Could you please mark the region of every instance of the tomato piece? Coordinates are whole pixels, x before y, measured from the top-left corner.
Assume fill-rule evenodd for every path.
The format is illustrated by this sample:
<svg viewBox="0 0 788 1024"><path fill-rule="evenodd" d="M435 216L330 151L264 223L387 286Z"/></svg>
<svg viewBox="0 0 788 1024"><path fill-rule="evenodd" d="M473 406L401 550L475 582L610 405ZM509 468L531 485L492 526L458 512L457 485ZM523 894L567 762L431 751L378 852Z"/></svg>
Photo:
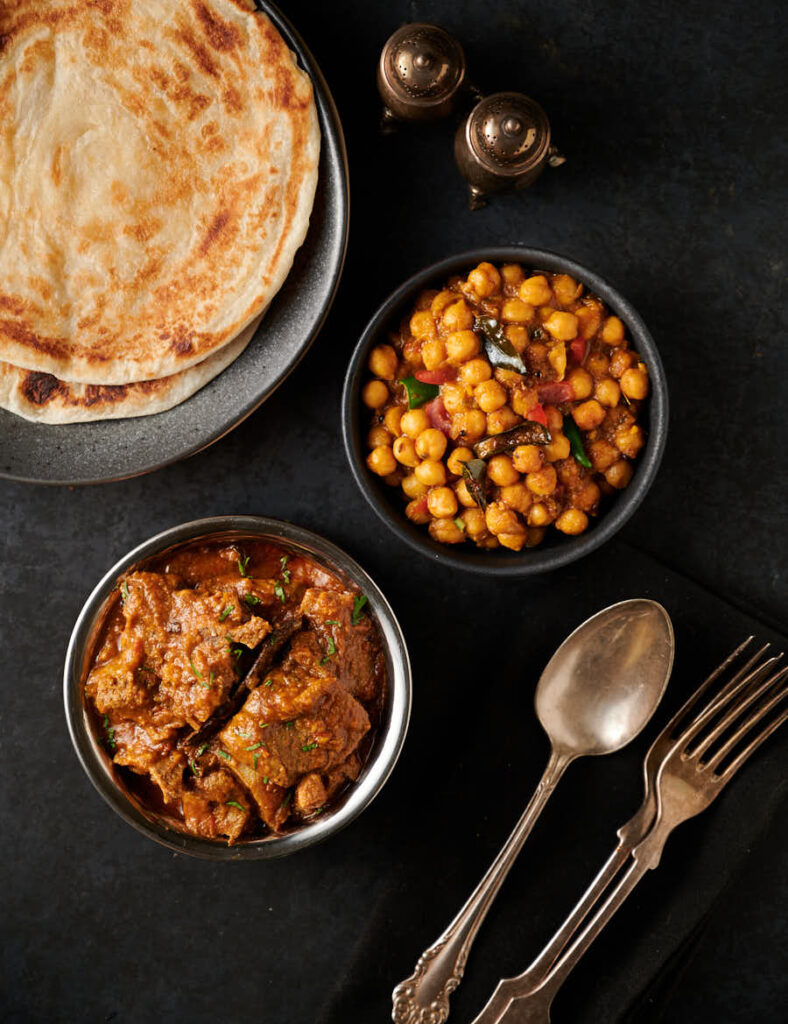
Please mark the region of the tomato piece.
<svg viewBox="0 0 788 1024"><path fill-rule="evenodd" d="M423 406L433 428L440 430L448 437L451 426L451 420L443 402L442 398L439 396Z"/></svg>
<svg viewBox="0 0 788 1024"><path fill-rule="evenodd" d="M435 385L440 385L444 383L456 381L457 377L457 369L454 367L444 367L434 370L428 370L424 369L415 371L414 376L419 382Z"/></svg>
<svg viewBox="0 0 788 1024"><path fill-rule="evenodd" d="M571 384L567 381L542 383L537 387L540 402L544 404L558 404L564 402L571 401L574 396L573 390Z"/></svg>
<svg viewBox="0 0 788 1024"><path fill-rule="evenodd" d="M541 403L537 403L526 415L526 419L536 422L546 427L547 427L547 420L545 410Z"/></svg>
<svg viewBox="0 0 788 1024"><path fill-rule="evenodd" d="M587 349L587 340L581 337L577 337L570 342L570 347L573 358L578 364L582 364L585 358Z"/></svg>

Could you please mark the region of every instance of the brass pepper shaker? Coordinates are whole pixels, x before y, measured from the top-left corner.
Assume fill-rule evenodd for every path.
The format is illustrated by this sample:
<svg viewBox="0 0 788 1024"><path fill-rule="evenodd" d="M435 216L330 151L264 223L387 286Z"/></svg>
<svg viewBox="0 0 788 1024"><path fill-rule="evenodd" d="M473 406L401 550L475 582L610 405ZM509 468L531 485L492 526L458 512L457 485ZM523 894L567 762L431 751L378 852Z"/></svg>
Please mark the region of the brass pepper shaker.
<svg viewBox="0 0 788 1024"><path fill-rule="evenodd" d="M503 92L484 97L473 109L460 126L455 136L454 148L457 165L470 186L470 203L472 210L484 206L489 195L496 192L522 188L531 184L547 165L555 167L566 161L551 143L551 132L548 118L539 104L522 93Z"/></svg>
<svg viewBox="0 0 788 1024"><path fill-rule="evenodd" d="M378 66L377 83L384 106L382 125L385 131L392 131L397 121L426 121L444 117L454 109L455 103L465 84L466 64L464 52L459 42L449 33L438 26L425 23L411 23L403 26L390 37L383 48Z"/></svg>

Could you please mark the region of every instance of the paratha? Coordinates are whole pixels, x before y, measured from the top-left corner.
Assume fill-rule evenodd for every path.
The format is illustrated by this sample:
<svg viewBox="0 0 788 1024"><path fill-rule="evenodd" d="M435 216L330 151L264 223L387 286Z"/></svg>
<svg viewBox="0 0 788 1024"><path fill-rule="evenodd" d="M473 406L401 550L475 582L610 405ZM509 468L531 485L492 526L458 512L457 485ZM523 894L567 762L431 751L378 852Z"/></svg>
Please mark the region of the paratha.
<svg viewBox="0 0 788 1024"><path fill-rule="evenodd" d="M48 424L67 424L150 415L165 411L189 398L225 369L244 351L260 323L258 318L233 341L202 362L168 377L122 385L89 384L63 381L48 373L25 370L0 361L0 408L32 421Z"/></svg>
<svg viewBox="0 0 788 1024"><path fill-rule="evenodd" d="M67 381L117 385L171 376L212 356L235 338L266 307L283 282L307 230L317 180L320 137L311 83L269 19L242 0L1 0L0 5L0 360Z"/></svg>

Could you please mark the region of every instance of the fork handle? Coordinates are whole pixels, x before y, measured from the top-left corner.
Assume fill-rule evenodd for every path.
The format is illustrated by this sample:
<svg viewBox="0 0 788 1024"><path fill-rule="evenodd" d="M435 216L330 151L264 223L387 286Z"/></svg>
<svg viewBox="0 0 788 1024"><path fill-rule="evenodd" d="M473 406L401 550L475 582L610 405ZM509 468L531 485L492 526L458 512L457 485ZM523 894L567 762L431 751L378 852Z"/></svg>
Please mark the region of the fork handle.
<svg viewBox="0 0 788 1024"><path fill-rule="evenodd" d="M433 945L422 954L413 973L393 990L392 1020L397 1024L442 1024L449 1016L449 997L460 983L471 946L482 921L541 812L572 757L552 751L542 778L516 826L483 878L453 921Z"/></svg>

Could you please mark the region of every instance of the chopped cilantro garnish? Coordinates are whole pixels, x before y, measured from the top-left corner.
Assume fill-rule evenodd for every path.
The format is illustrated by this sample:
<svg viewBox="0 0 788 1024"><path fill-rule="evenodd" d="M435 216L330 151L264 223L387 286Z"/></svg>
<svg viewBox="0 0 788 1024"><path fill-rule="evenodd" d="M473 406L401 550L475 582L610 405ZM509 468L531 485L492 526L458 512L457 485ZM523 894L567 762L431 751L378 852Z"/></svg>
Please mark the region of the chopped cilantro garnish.
<svg viewBox="0 0 788 1024"><path fill-rule="evenodd" d="M262 722L258 725L260 729L268 728L271 724L266 722Z"/></svg>
<svg viewBox="0 0 788 1024"><path fill-rule="evenodd" d="M329 637L327 654L322 658L320 664L322 665L326 663L331 656L335 654L337 649L332 637L330 639Z"/></svg>
<svg viewBox="0 0 788 1024"><path fill-rule="evenodd" d="M108 715L103 715L103 723L105 730L108 745L113 752L116 748L116 743L114 735L114 727L111 726L109 720Z"/></svg>
<svg viewBox="0 0 788 1024"><path fill-rule="evenodd" d="M315 740L314 742L302 746L301 748L303 752L307 752L317 748L318 744Z"/></svg>
<svg viewBox="0 0 788 1024"><path fill-rule="evenodd" d="M251 734L247 732L242 731L236 727L234 729L235 734L242 738L247 739L251 738Z"/></svg>
<svg viewBox="0 0 788 1024"><path fill-rule="evenodd" d="M364 608L368 601L367 595L361 595L354 598L354 604L351 621L354 626L358 624L364 613Z"/></svg>
<svg viewBox="0 0 788 1024"><path fill-rule="evenodd" d="M237 562L240 575L243 577L247 577L247 568L250 560L250 556L246 556L243 560L240 555Z"/></svg>
<svg viewBox="0 0 788 1024"><path fill-rule="evenodd" d="M260 599L256 596L252 594L245 594L244 597L244 601L251 606L256 605L260 603Z"/></svg>
<svg viewBox="0 0 788 1024"><path fill-rule="evenodd" d="M217 752L221 757L228 760L231 759L231 755L227 752L221 749L220 748Z"/></svg>
<svg viewBox="0 0 788 1024"><path fill-rule="evenodd" d="M257 769L258 762L260 754L254 754L253 757L253 768L255 772Z"/></svg>
<svg viewBox="0 0 788 1024"><path fill-rule="evenodd" d="M285 722L285 726L288 730L289 729L293 728L294 724L294 720L290 720L292 721Z"/></svg>
<svg viewBox="0 0 788 1024"><path fill-rule="evenodd" d="M226 801L226 805L234 807L242 811L242 812L246 812L246 808L244 808L239 802L232 800L228 800L230 801Z"/></svg>
<svg viewBox="0 0 788 1024"><path fill-rule="evenodd" d="M127 582L128 581L124 580L121 585L121 591L123 598L124 604L129 598L129 594Z"/></svg>
<svg viewBox="0 0 788 1024"><path fill-rule="evenodd" d="M264 776L263 779L263 783L266 785L268 785L269 781L269 776Z"/></svg>
<svg viewBox="0 0 788 1024"><path fill-rule="evenodd" d="M198 757L202 755L205 751L208 745L209 744L205 743L201 745L201 746L197 751L195 756Z"/></svg>
<svg viewBox="0 0 788 1024"><path fill-rule="evenodd" d="M280 806L280 810L285 810L289 804L292 798L292 792L289 792L284 799Z"/></svg>
<svg viewBox="0 0 788 1024"><path fill-rule="evenodd" d="M284 604L286 601L286 595L283 587L281 583L277 581L274 587L274 592L278 599Z"/></svg>
<svg viewBox="0 0 788 1024"><path fill-rule="evenodd" d="M464 533L466 528L464 522L459 516L453 520L455 525Z"/></svg>
<svg viewBox="0 0 788 1024"><path fill-rule="evenodd" d="M335 620L326 620L326 624L340 626L341 624L339 621Z"/></svg>
<svg viewBox="0 0 788 1024"><path fill-rule="evenodd" d="M245 751L250 752L255 750L261 747L263 743L259 742L258 742L254 744L245 748L244 747Z"/></svg>
<svg viewBox="0 0 788 1024"><path fill-rule="evenodd" d="M199 679L203 678L202 674L195 666L191 658L189 660L189 664L193 674Z"/></svg>
<svg viewBox="0 0 788 1024"><path fill-rule="evenodd" d="M234 606L231 604L225 607L219 617L219 621L222 622L232 613Z"/></svg>
<svg viewBox="0 0 788 1024"><path fill-rule="evenodd" d="M269 679L266 679L263 685L266 687L270 687L272 686L274 681L272 678L267 678Z"/></svg>

